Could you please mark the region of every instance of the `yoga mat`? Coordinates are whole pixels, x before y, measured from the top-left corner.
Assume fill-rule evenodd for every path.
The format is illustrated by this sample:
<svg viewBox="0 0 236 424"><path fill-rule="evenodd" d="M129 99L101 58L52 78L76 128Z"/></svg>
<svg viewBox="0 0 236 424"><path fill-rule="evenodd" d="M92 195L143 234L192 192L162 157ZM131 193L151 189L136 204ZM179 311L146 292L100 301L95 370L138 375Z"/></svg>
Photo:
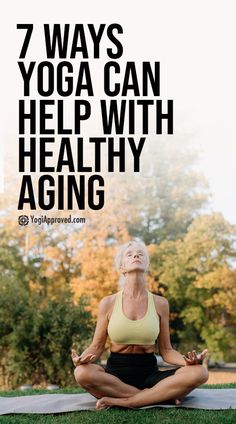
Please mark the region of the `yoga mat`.
<svg viewBox="0 0 236 424"><path fill-rule="evenodd" d="M22 413L34 413L41 414L60 413L87 410L95 410L96 398L86 392L82 394L49 394L13 397L0 397L0 415ZM185 398L179 407L184 408L190 408L216 410L233 408L231 409L236 409L236 389L195 389ZM175 408L175 405L163 405L159 404L157 405L147 406L139 409L144 409L156 407L171 408Z"/></svg>

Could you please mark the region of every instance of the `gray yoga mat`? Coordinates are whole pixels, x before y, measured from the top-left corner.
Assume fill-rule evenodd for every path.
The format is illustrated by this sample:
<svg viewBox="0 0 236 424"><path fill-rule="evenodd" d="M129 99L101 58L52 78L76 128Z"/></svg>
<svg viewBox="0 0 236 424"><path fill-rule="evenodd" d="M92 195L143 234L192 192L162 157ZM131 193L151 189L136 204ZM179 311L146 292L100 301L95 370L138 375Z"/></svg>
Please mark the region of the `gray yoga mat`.
<svg viewBox="0 0 236 424"><path fill-rule="evenodd" d="M41 414L60 413L87 410L95 410L96 398L86 392L82 394L49 394L13 397L0 397L0 415L16 413L34 413ZM187 396L179 407L186 408L207 409L211 410L230 409L228 408L236 409L236 389L195 389ZM157 407L172 408L177 406L173 405L168 405L155 405L143 407L142 409Z"/></svg>

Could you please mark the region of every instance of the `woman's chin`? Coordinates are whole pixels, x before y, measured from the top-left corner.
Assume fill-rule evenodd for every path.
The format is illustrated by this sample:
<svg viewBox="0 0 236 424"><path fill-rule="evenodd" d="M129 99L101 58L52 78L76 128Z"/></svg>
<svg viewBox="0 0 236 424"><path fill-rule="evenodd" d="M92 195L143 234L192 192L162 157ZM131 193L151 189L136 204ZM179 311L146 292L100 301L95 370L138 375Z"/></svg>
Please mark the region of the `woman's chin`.
<svg viewBox="0 0 236 424"><path fill-rule="evenodd" d="M143 273L145 272L145 268L140 264L141 265L134 264L127 272L129 273L134 272L138 272Z"/></svg>

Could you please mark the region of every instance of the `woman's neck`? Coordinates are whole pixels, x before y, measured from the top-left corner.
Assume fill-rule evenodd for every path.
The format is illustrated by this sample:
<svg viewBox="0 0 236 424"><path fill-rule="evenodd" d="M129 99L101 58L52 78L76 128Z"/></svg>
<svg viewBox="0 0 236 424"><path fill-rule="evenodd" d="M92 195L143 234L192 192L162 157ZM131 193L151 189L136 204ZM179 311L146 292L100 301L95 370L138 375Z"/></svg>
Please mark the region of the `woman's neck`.
<svg viewBox="0 0 236 424"><path fill-rule="evenodd" d="M126 282L123 290L124 294L126 294L132 297L138 297L145 293L147 291L146 286L146 282L142 273L142 275L139 273L133 272L131 273L127 273L126 276Z"/></svg>

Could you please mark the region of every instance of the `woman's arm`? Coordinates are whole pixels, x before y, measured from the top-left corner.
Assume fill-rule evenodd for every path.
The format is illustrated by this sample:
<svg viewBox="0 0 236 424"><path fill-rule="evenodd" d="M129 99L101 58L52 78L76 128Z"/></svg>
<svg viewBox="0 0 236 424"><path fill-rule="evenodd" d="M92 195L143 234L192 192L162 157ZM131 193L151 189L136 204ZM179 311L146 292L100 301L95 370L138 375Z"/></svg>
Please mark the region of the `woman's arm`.
<svg viewBox="0 0 236 424"><path fill-rule="evenodd" d="M159 352L165 362L175 365L181 365L185 366L186 362L182 355L178 352L172 348L170 339L169 324L169 304L167 299L159 296L157 307L157 311L160 317L160 331L158 339L158 346Z"/></svg>
<svg viewBox="0 0 236 424"><path fill-rule="evenodd" d="M77 356L76 352L72 350L72 359L75 365L76 365L94 362L100 357L104 350L105 345L107 337L108 315L111 305L111 300L112 296L107 296L101 300L99 305L99 309L96 327L94 335L92 342L88 348L84 350L84 352L79 356Z"/></svg>
<svg viewBox="0 0 236 424"><path fill-rule="evenodd" d="M188 365L192 365L199 364L202 360L207 355L208 351L206 348L201 354L197 355L195 351L191 351L186 355L183 356L177 351L172 348L170 340L169 323L169 304L167 299L162 297L158 297L158 302L156 297L155 302L157 311L160 317L160 331L158 339L158 344L159 352L162 357L164 361L170 364L183 366Z"/></svg>

